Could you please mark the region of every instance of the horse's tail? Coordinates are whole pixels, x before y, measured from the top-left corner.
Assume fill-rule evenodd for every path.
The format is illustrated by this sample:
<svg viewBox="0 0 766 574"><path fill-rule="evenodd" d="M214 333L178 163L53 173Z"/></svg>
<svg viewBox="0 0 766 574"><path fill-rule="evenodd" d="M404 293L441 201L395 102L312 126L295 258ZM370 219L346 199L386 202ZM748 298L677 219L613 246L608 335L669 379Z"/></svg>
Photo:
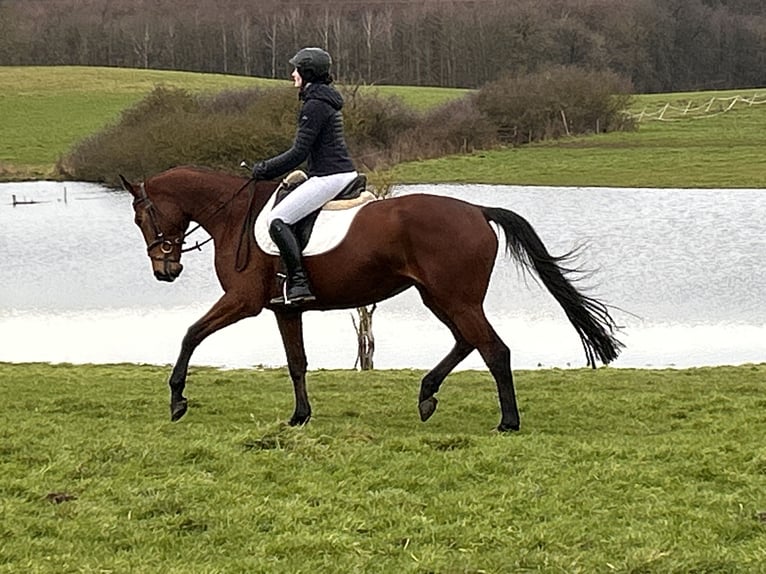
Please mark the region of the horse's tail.
<svg viewBox="0 0 766 574"><path fill-rule="evenodd" d="M616 359L623 345L614 335L618 328L611 316L606 305L578 291L567 276L579 270L561 265L571 258L573 252L560 257L555 257L549 254L541 239L527 220L512 211L500 208L480 207L487 221L495 222L503 229L506 239L506 250L512 257L526 268L535 271L545 286L561 306L580 337L585 351L588 365L595 368L597 359L606 364Z"/></svg>

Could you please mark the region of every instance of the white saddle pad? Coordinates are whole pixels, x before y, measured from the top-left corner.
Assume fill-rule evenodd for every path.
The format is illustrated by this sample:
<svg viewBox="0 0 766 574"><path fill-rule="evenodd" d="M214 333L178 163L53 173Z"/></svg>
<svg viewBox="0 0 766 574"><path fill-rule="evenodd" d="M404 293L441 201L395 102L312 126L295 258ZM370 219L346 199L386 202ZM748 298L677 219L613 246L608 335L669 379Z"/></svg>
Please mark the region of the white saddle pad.
<svg viewBox="0 0 766 574"><path fill-rule="evenodd" d="M373 201L369 201L351 208L338 210L322 209L319 214L314 225L309 241L303 252L305 256L315 255L327 252L337 246L343 240L352 222L358 211ZM254 233L256 241L261 250L271 255L279 255L279 251L269 235L267 225L267 217L273 206L276 194L273 194L259 214L254 227Z"/></svg>

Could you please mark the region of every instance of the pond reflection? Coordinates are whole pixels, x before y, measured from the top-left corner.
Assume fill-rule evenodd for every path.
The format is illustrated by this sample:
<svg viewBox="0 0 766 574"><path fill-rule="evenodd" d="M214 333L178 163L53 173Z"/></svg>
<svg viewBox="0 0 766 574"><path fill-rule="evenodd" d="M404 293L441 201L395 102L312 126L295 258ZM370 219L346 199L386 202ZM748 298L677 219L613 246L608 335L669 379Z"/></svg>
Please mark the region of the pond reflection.
<svg viewBox="0 0 766 574"><path fill-rule="evenodd" d="M625 328L626 349L615 367L651 367L735 364L766 361L766 289L759 269L765 245L766 196L759 190L672 190L442 185L400 187L395 193L429 192L449 195L481 204L511 208L529 220L555 255L585 244L578 261L595 274L582 280L597 297L619 308L613 314ZM174 362L184 331L222 294L212 268L212 247L184 255L185 273L172 285L154 280L141 236L133 224L129 196L94 184L37 182L0 185L0 252L3 280L0 284L0 361L37 361L86 363L139 362L163 364ZM486 301L487 316L512 350L514 368L583 366L585 362L579 339L552 297L501 253ZM374 317L377 368L431 368L453 345L449 332L422 306L416 292L409 291L379 305ZM192 363L234 367L285 364L274 318L268 312L214 334L196 351ZM311 368L352 368L356 346L351 310L306 314L306 344ZM485 368L475 352L459 368ZM12 207L12 196L39 203Z"/></svg>

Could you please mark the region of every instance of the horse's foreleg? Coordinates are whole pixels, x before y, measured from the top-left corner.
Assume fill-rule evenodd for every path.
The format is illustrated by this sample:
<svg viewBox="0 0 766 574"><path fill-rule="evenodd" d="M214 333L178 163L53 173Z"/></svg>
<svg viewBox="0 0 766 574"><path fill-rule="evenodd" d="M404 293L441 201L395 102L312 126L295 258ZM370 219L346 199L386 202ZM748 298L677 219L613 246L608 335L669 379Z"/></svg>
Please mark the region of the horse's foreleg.
<svg viewBox="0 0 766 574"><path fill-rule="evenodd" d="M203 340L213 333L246 317L258 313L248 313L246 308L236 297L226 294L217 301L205 315L189 327L183 339L179 356L176 362L169 380L169 385L171 393L170 402L171 420L176 421L183 417L187 410L187 399L183 396L190 359L194 351Z"/></svg>
<svg viewBox="0 0 766 574"><path fill-rule="evenodd" d="M303 335L302 315L300 311L276 312L277 321L286 354L290 376L293 382L295 397L295 410L289 422L291 426L301 425L307 423L311 416L311 408L308 397L305 378L307 366Z"/></svg>

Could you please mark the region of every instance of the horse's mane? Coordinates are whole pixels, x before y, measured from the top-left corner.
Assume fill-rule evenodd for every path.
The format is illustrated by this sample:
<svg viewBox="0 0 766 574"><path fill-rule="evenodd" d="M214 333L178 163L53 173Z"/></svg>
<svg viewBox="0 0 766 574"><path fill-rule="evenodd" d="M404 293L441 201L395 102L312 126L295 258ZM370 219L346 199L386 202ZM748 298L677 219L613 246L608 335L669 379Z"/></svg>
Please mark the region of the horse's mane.
<svg viewBox="0 0 766 574"><path fill-rule="evenodd" d="M177 188L182 193L186 192L195 187L203 186L210 189L217 189L221 195L232 194L232 189L245 188L250 181L248 177L229 172L219 170L206 166L187 164L172 167L162 172L155 174L146 180L147 184L169 185Z"/></svg>
<svg viewBox="0 0 766 574"><path fill-rule="evenodd" d="M172 167L152 177L156 177L166 175L180 171L184 171L200 172L212 175L217 175L241 179L245 179L245 176L239 175L231 172L223 171L207 166L203 166L192 164L185 164Z"/></svg>

